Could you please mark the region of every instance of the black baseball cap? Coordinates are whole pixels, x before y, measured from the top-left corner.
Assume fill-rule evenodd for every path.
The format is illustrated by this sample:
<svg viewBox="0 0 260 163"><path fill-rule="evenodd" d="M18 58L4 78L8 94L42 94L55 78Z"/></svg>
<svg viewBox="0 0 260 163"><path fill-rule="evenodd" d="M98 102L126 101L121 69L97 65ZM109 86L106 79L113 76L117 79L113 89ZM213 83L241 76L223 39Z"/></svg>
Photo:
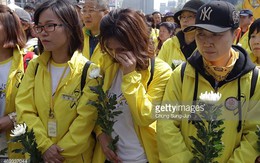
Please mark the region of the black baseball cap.
<svg viewBox="0 0 260 163"><path fill-rule="evenodd" d="M245 9L243 10L241 10L239 14L239 15L244 16L253 16L253 14L251 10Z"/></svg>
<svg viewBox="0 0 260 163"><path fill-rule="evenodd" d="M184 29L184 32L190 31L198 27L201 28L205 29L212 32L217 33L224 32L230 29L234 29L238 28L239 24L239 13L236 11L234 6L230 3L226 1L221 1L217 0L215 1L211 1L200 7L197 13L196 18L195 25L192 25Z"/></svg>
<svg viewBox="0 0 260 163"><path fill-rule="evenodd" d="M197 11L201 6L205 4L203 1L199 0L191 0L187 2L186 2L181 10L180 10L174 14L174 19L178 22L176 23L180 24L178 18L181 14L183 11L189 11L195 13L197 13Z"/></svg>
<svg viewBox="0 0 260 163"><path fill-rule="evenodd" d="M170 17L174 17L174 13L172 12L167 12L164 17L165 18Z"/></svg>

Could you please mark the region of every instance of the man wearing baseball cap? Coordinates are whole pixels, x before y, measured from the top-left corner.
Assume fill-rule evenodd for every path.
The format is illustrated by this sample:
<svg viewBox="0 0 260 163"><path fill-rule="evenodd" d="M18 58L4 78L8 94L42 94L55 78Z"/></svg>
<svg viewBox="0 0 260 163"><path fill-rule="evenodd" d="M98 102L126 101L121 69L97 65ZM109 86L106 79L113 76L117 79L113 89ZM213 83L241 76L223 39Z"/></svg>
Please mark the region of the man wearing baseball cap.
<svg viewBox="0 0 260 163"><path fill-rule="evenodd" d="M240 31L238 32L235 44L237 44L241 46L246 50L248 51L246 52L250 52L250 49L248 45L248 31L251 24L253 23L254 19L252 11L247 9L243 9L245 10L241 10L239 14L240 17L239 26Z"/></svg>
<svg viewBox="0 0 260 163"><path fill-rule="evenodd" d="M165 17L163 17L165 22L170 22L175 23L174 17L174 13L172 12L168 12L163 16Z"/></svg>
<svg viewBox="0 0 260 163"><path fill-rule="evenodd" d="M180 24L181 30L173 37L164 42L164 43L158 55L158 57L169 64L174 69L177 65L174 64L175 61L186 61L186 60L193 52L196 49L195 36L193 31L189 32L183 32L183 30L187 27L191 25L194 25L196 15L198 8L204 4L204 2L200 0L190 0L184 4L183 8L179 11L174 14L174 19L179 21L176 21L177 24Z"/></svg>
<svg viewBox="0 0 260 163"><path fill-rule="evenodd" d="M176 23L176 20L174 18L174 13L172 12L167 12L164 16L163 18L164 22L169 22L174 23L175 28L174 35L176 35L181 29L180 30L180 25Z"/></svg>
<svg viewBox="0 0 260 163"><path fill-rule="evenodd" d="M175 69L166 87L161 107L165 106L190 106L190 108L197 106L204 108L197 102L201 93L212 92L221 94L220 98L218 102L222 113L216 119L223 119L223 124L217 130L224 127L222 136L220 140L224 146L220 154L212 161L221 162L238 162L245 163L254 162L259 154L257 150L257 137L255 133L257 129L256 125L260 124L260 105L259 101L260 97L260 86L259 71L250 60L246 52L243 48L232 45L239 25L239 14L231 3L224 1L212 1L199 8L196 17L195 25L187 27L184 31L195 30L195 40L197 45L197 49L187 61ZM194 115L200 116L203 110L199 113L197 109L188 111L179 107L179 111L171 112L171 118L174 114L183 115L170 119L158 119L157 124L157 131L159 155L161 162L188 162L196 156L192 151L196 148L190 138L192 136L198 139L198 135L205 135L202 130L197 130L193 122L196 120ZM203 122L208 125L204 118ZM188 114L187 118L182 118Z"/></svg>

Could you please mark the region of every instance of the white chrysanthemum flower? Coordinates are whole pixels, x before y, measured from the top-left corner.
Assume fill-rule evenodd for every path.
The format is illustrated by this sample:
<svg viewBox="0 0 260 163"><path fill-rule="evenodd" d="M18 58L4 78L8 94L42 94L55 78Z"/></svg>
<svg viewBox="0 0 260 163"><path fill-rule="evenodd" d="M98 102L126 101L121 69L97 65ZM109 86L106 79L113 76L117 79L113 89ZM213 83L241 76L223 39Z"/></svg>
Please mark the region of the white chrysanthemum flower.
<svg viewBox="0 0 260 163"><path fill-rule="evenodd" d="M174 60L173 58L172 62L175 67L176 67L184 62L183 60Z"/></svg>
<svg viewBox="0 0 260 163"><path fill-rule="evenodd" d="M100 68L98 67L94 67L96 68L93 68L89 74L89 78L91 79L95 79L101 76L100 73Z"/></svg>
<svg viewBox="0 0 260 163"><path fill-rule="evenodd" d="M200 100L201 100L205 102L211 103L215 103L220 100L221 96L222 95L218 92L219 93L214 93L212 90L209 94L207 91L205 93L201 93L200 98L199 96Z"/></svg>
<svg viewBox="0 0 260 163"><path fill-rule="evenodd" d="M26 130L26 126L27 127L25 123L21 124L19 124L13 128L15 129L10 131L13 133L9 135L12 137L14 137L19 136L25 134Z"/></svg>

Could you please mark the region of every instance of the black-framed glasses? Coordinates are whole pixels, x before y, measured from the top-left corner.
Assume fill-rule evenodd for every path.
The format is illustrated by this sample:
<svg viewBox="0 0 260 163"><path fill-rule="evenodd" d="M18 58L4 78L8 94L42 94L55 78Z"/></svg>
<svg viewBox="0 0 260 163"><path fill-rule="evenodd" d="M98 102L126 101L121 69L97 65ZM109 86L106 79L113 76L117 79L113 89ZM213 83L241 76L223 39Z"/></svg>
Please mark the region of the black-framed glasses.
<svg viewBox="0 0 260 163"><path fill-rule="evenodd" d="M196 17L195 13L194 15L184 16L180 15L179 17L178 15L178 20L180 21L186 19L187 20L191 20L196 18Z"/></svg>
<svg viewBox="0 0 260 163"><path fill-rule="evenodd" d="M87 8L83 8L79 11L81 11L81 14L92 14L96 12L105 11L104 9L93 8L85 9Z"/></svg>
<svg viewBox="0 0 260 163"><path fill-rule="evenodd" d="M34 28L36 33L40 33L44 30L46 32L52 32L56 30L54 29L58 26L63 26L63 24L56 24L52 23L54 24L47 24L42 26L38 25L35 25Z"/></svg>

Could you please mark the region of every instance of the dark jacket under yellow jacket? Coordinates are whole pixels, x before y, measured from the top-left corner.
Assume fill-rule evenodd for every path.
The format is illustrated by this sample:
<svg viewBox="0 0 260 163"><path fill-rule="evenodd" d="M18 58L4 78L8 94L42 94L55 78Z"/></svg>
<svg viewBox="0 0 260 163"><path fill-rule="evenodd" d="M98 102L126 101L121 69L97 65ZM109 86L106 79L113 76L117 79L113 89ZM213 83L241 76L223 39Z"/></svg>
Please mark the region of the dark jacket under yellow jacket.
<svg viewBox="0 0 260 163"><path fill-rule="evenodd" d="M206 73L203 64L203 58L197 50L188 61L185 70L182 82L181 79L181 66L177 67L173 72L171 77L168 82L163 100L163 105L168 104L191 105L193 101L195 88L195 71L198 71L198 86L197 97L206 91L218 92L222 95L220 101L223 105L222 110L222 115L219 119L224 118L224 123L222 127L225 127L223 136L221 140L225 146L221 156L214 160L223 163L244 163L255 162L256 157L260 154L256 149L257 147L257 137L255 133L257 129L256 125L260 125L260 90L260 75L258 78L253 96L250 99L250 91L252 75L252 70L256 67L250 60L248 56L242 48L237 47L235 51L239 52L239 57L230 73L225 80L216 84L215 79ZM157 132L160 161L163 163L182 162L188 162L193 158L192 149L193 144L189 137L190 136L198 137L196 135L197 131L193 124L189 122L187 118L176 120L158 119L157 126ZM242 122L240 131L237 130L239 123L238 107L230 111L225 104L228 98L238 98L240 95L242 107L241 110ZM181 111L178 113L185 113Z"/></svg>

